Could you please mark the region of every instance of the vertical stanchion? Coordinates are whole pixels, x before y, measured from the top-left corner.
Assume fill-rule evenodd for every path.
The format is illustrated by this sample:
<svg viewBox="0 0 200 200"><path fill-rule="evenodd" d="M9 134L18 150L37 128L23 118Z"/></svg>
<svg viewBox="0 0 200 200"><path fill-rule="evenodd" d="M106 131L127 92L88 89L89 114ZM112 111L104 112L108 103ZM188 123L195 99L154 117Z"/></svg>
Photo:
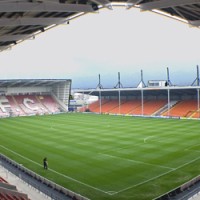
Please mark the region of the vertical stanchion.
<svg viewBox="0 0 200 200"><path fill-rule="evenodd" d="M141 88L141 114L143 117L144 113L144 101L143 92L143 88Z"/></svg>
<svg viewBox="0 0 200 200"><path fill-rule="evenodd" d="M167 92L168 91L168 117L170 117L170 91L169 88L168 88ZM169 86L168 86L169 87Z"/></svg>

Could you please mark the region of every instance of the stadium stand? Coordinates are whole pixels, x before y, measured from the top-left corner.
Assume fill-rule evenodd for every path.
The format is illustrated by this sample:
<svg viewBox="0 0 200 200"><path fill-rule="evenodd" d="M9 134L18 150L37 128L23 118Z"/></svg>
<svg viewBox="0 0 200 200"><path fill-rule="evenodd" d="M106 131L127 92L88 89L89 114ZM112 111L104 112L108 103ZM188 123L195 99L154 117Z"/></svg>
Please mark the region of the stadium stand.
<svg viewBox="0 0 200 200"><path fill-rule="evenodd" d="M178 118L182 117L187 118L200 118L200 113L199 86L172 86L168 88L166 86L162 87L151 87L153 88L146 87L141 90L141 88L120 88L120 97L116 91L118 89L101 89L101 101L100 99L94 103L88 105L89 111L91 112L113 114L132 115L139 116L137 115L143 116L143 115L159 117L173 117ZM89 90L76 90L77 93L91 94L97 97L99 96L99 91ZM78 109L83 112L86 111L84 107Z"/></svg>
<svg viewBox="0 0 200 200"><path fill-rule="evenodd" d="M115 101L115 107L109 111L109 113L116 114L121 114L121 110L123 106L123 104L127 101L123 100L122 99L119 103L119 100L116 101L115 99L116 103Z"/></svg>
<svg viewBox="0 0 200 200"><path fill-rule="evenodd" d="M0 97L7 100L7 107L4 106L6 105L2 105L0 111L1 109L0 116L2 117L11 116L9 115L16 116L20 116L38 114L44 114L57 113L61 111L60 106L50 95L39 95L41 96L33 95L14 95L10 96L6 96Z"/></svg>
<svg viewBox="0 0 200 200"><path fill-rule="evenodd" d="M8 183L5 179L0 176L0 183L6 183L7 184Z"/></svg>
<svg viewBox="0 0 200 200"><path fill-rule="evenodd" d="M125 102L121 105L120 113L121 111L121 114L127 114L132 113L130 112L141 105L141 101L139 100L129 100Z"/></svg>
<svg viewBox="0 0 200 200"><path fill-rule="evenodd" d="M96 113L100 111L100 101L99 100L89 105L89 110L92 112L96 112ZM102 106L108 102L108 100L102 100L101 102L101 106Z"/></svg>
<svg viewBox="0 0 200 200"><path fill-rule="evenodd" d="M55 113L60 111L59 108L59 104L54 100L52 96L48 95L44 96L38 96L38 98L42 104L47 110L49 112Z"/></svg>
<svg viewBox="0 0 200 200"><path fill-rule="evenodd" d="M118 113L119 112L115 110L117 109L118 111L119 107L119 101L117 100L110 100L106 102L101 106L101 112L104 113L113 113L110 111L114 110Z"/></svg>
<svg viewBox="0 0 200 200"><path fill-rule="evenodd" d="M19 179L23 181L31 187L35 188L35 190L37 190L45 195L45 197L38 199L40 198L36 198L34 199L41 200L47 199L66 200L88 200L88 199L65 188L41 176L28 169L12 160L2 154L0 154L0 167L2 166L3 167L11 173L18 177ZM28 196L26 194L19 192L15 190L17 188L14 186L10 186L9 184L5 183L8 188L1 188L1 181L0 183L0 199L3 200L29 200ZM1 180L5 180L4 178Z"/></svg>
<svg viewBox="0 0 200 200"><path fill-rule="evenodd" d="M200 110L197 110L193 112L191 116L193 118L200 118Z"/></svg>
<svg viewBox="0 0 200 200"><path fill-rule="evenodd" d="M142 111L141 100L126 100L128 101L122 100L120 106L119 105L119 101L117 100L111 100L105 101L105 99L102 103L101 112L103 113L122 114L141 115L142 113ZM143 114L146 115L152 115L157 111L167 104L167 100L149 100L144 102ZM99 103L99 101L93 103L88 107L91 112L99 112L100 108ZM80 109L80 111L85 111L85 106L84 108Z"/></svg>
<svg viewBox="0 0 200 200"><path fill-rule="evenodd" d="M150 100L144 103L144 113L142 114L147 115L152 115L157 111L163 107L167 104L167 100Z"/></svg>
<svg viewBox="0 0 200 200"><path fill-rule="evenodd" d="M184 100L180 101L173 106L170 110L164 113L163 112L163 116L169 115L168 114L169 111L170 115L170 116L177 117L194 117L196 116L197 118L196 112L197 114L197 101L195 100Z"/></svg>
<svg viewBox="0 0 200 200"><path fill-rule="evenodd" d="M99 113L100 111L100 100L96 101L92 103L87 106L84 106L78 109L80 110L77 111L81 112L90 111L90 112ZM101 106L102 106L108 102L110 100L106 100L104 98L101 102Z"/></svg>
<svg viewBox="0 0 200 200"><path fill-rule="evenodd" d="M67 112L68 110L69 101L69 97L71 90L71 80L55 79L45 80L41 79L35 80L30 79L24 80L20 80L0 80L0 117L22 116L31 115L54 114L52 113Z"/></svg>
<svg viewBox="0 0 200 200"><path fill-rule="evenodd" d="M15 96L10 95L12 96L6 96L7 99L9 104L10 104L10 108L7 112L8 115L9 113L13 116L21 116L25 115L25 114L18 104L15 98L13 97Z"/></svg>
<svg viewBox="0 0 200 200"><path fill-rule="evenodd" d="M16 186L9 184L4 178L0 177L0 199L3 200L31 200L28 197L28 195L20 192L17 190Z"/></svg>
<svg viewBox="0 0 200 200"><path fill-rule="evenodd" d="M132 111L128 113L130 114L137 115L152 115L157 111L163 107L163 106L167 104L167 101L165 100L146 100L145 102L144 100L143 109L143 114L142 112L142 108L141 101L137 101L136 107L131 110Z"/></svg>

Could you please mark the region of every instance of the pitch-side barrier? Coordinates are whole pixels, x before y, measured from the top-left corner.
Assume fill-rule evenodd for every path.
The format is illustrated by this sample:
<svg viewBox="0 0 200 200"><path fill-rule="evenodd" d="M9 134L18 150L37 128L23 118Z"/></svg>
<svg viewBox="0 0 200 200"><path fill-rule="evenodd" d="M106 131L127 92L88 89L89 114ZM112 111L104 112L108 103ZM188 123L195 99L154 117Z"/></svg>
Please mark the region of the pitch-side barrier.
<svg viewBox="0 0 200 200"><path fill-rule="evenodd" d="M0 154L0 164L9 171L14 174L25 182L29 185L40 191L54 200L89 200L89 199L80 195L53 182L47 179L28 169L22 165L2 154Z"/></svg>

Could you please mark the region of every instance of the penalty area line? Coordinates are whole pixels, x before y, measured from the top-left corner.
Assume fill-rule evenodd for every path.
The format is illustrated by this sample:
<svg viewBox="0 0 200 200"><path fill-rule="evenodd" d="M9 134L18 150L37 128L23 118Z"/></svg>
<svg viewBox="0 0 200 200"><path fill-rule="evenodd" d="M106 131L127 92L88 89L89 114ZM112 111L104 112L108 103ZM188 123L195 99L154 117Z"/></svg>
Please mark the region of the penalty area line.
<svg viewBox="0 0 200 200"><path fill-rule="evenodd" d="M101 192L106 194L111 195L111 194L108 190L108 192L105 191L90 185L77 180L71 177L64 174L58 172L50 168L47 170L50 171L61 176L70 180L78 183L85 186ZM20 154L2 145L0 145L0 147L1 147L20 157L33 163L39 166L43 167L44 166L40 164Z"/></svg>
<svg viewBox="0 0 200 200"><path fill-rule="evenodd" d="M188 151L200 152L200 150L194 150L191 148L195 147L200 146L199 142L198 144L193 145L183 150Z"/></svg>
<svg viewBox="0 0 200 200"><path fill-rule="evenodd" d="M155 167L162 168L170 170L174 170L176 168L173 168L161 165L148 163L132 159L124 158L119 156L109 155L111 154L98 153L105 156L114 158L123 160L139 164L147 165Z"/></svg>
<svg viewBox="0 0 200 200"><path fill-rule="evenodd" d="M122 192L126 191L130 189L132 189L139 186L154 180L163 176L167 174L173 172L171 171L176 171L174 170L176 169L172 170L166 172L159 175L146 180L138 183L138 184L133 185L118 191L113 194L113 195L118 194Z"/></svg>
<svg viewBox="0 0 200 200"><path fill-rule="evenodd" d="M128 187L118 191L114 193L113 194L113 195L118 194L122 192L126 191L130 189L132 189L139 186L149 182L157 179L158 178L159 178L168 174L184 167L190 164L195 162L196 161L200 159L200 156L194 159L179 166L178 167L168 171L157 176L151 178L139 183Z"/></svg>

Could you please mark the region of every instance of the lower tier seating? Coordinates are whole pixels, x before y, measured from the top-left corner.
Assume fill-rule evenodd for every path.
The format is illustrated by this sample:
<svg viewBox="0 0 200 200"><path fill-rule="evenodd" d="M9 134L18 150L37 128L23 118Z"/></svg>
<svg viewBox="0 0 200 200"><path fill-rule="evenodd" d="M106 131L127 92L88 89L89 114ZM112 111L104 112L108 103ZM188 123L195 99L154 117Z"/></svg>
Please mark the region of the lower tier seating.
<svg viewBox="0 0 200 200"><path fill-rule="evenodd" d="M200 111L198 111L198 107L197 102L196 100L188 100L174 101L177 103L171 104L170 103L170 108L168 111L168 101L165 99L161 100L144 100L142 106L141 100L123 100L119 102L119 100L102 100L101 103L97 101L93 103L88 106L88 110L91 112L103 113L120 114L141 115L147 115L149 116L154 115L159 112L158 111L162 110L161 114L159 115L163 116L182 117L199 118L200 116ZM84 107L79 111L85 111L86 107Z"/></svg>
<svg viewBox="0 0 200 200"><path fill-rule="evenodd" d="M28 197L28 195L20 192L18 191L17 190L16 186L10 184L5 180L1 177L0 178L0 200L31 200Z"/></svg>
<svg viewBox="0 0 200 200"><path fill-rule="evenodd" d="M0 117L15 116L19 116L36 114L55 113L59 112L60 110L60 105L55 101L51 95L11 95L7 96L0 96Z"/></svg>

